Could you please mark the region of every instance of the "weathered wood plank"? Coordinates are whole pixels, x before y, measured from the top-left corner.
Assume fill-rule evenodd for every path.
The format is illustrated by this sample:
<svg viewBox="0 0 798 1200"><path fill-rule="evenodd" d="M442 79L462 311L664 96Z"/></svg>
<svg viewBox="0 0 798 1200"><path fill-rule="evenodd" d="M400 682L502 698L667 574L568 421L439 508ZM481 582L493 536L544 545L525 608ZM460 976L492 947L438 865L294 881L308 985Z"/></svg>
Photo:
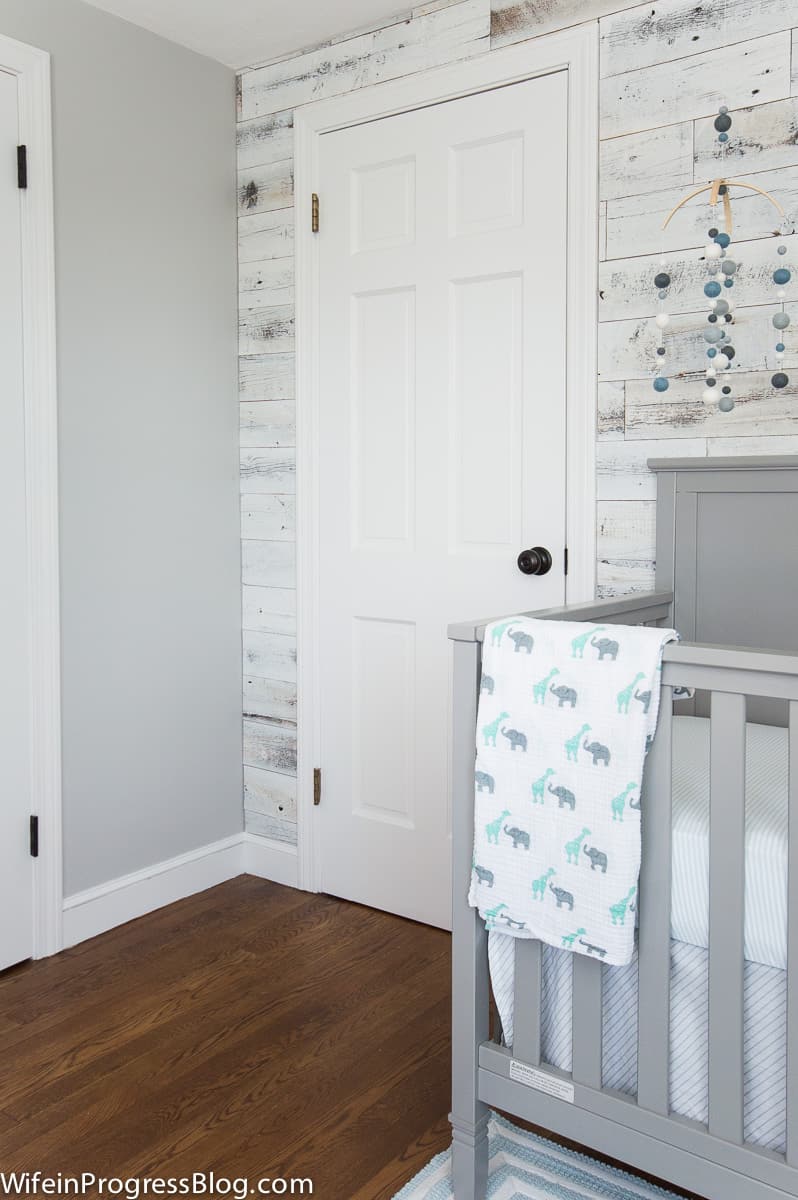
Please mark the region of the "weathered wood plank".
<svg viewBox="0 0 798 1200"><path fill-rule="evenodd" d="M239 272L239 303L241 308L269 308L294 303L294 293L295 270L293 258L286 257L274 260L266 260L241 264Z"/></svg>
<svg viewBox="0 0 798 1200"><path fill-rule="evenodd" d="M615 259L599 265L600 310L600 321L655 315L658 310L657 292L653 284L654 275L661 269L659 254L622 259ZM772 277L776 255L772 238L734 243L733 256L739 267L731 297L737 307L755 304L768 304L774 302L776 289ZM687 250L683 254L669 256L666 264L671 280L666 308L670 314L695 312L701 305L707 273L702 250ZM798 272L794 272L785 290L788 301L798 301ZM786 238L790 260L794 263L798 257L798 234Z"/></svg>
<svg viewBox="0 0 798 1200"><path fill-rule="evenodd" d="M296 592L289 588L245 586L242 589L242 624L244 629L266 632L272 632L292 635L296 633Z"/></svg>
<svg viewBox="0 0 798 1200"><path fill-rule="evenodd" d="M604 200L632 196L667 188L679 188L683 190L693 182L693 121L684 121L677 124L664 125L660 128L606 139L600 142L600 195Z"/></svg>
<svg viewBox="0 0 798 1200"><path fill-rule="evenodd" d="M726 437L711 438L707 440L709 456L754 455L766 455L773 456L798 454L798 434L790 436L774 436Z"/></svg>
<svg viewBox="0 0 798 1200"><path fill-rule="evenodd" d="M626 72L631 66L642 68L704 52L721 49L740 36L751 39L790 29L796 19L794 0L704 0L698 5L695 0L656 0L606 17L601 23L600 62L601 75L608 76Z"/></svg>
<svg viewBox="0 0 798 1200"><path fill-rule="evenodd" d="M295 445L295 405L293 400L276 401L247 401L240 403L240 446L245 447L274 447Z"/></svg>
<svg viewBox="0 0 798 1200"><path fill-rule="evenodd" d="M290 726L273 724L263 719L244 719L243 724L243 760L245 765L264 768L291 775L296 775L296 753L297 739L296 730Z"/></svg>
<svg viewBox="0 0 798 1200"><path fill-rule="evenodd" d="M577 5L571 0L546 0L545 4L539 0L491 0L491 48L517 43L539 35L600 18L621 8L633 6L622 0L581 0Z"/></svg>
<svg viewBox="0 0 798 1200"><path fill-rule="evenodd" d="M279 634L245 631L243 637L244 670L246 674L251 674L262 678L296 683L296 638Z"/></svg>
<svg viewBox="0 0 798 1200"><path fill-rule="evenodd" d="M625 385L623 381L600 382L598 386L598 410L597 437L598 441L623 439L624 433L625 409Z"/></svg>
<svg viewBox="0 0 798 1200"><path fill-rule="evenodd" d="M243 708L244 716L256 716L279 720L297 722L297 688L295 683L264 678L251 674L245 674L243 688Z"/></svg>
<svg viewBox="0 0 798 1200"><path fill-rule="evenodd" d="M787 31L653 66L603 78L600 85L601 136L605 138L715 114L722 103L732 109L781 99L790 94L791 35Z"/></svg>
<svg viewBox="0 0 798 1200"><path fill-rule="evenodd" d="M294 399L295 385L295 361L293 353L277 353L239 356L239 396L242 401L269 401Z"/></svg>
<svg viewBox="0 0 798 1200"><path fill-rule="evenodd" d="M712 211L705 194L686 204L663 232L662 225L666 217L686 193L684 188L657 191L641 196L611 200L607 204L607 259L702 247L706 242L708 229L712 223ZM753 193L732 188L734 243L764 238L778 230L779 215L766 199ZM795 214L798 210L798 178L794 169L784 169L745 174L746 181L770 192L794 219L785 232L794 232Z"/></svg>
<svg viewBox="0 0 798 1200"><path fill-rule="evenodd" d="M628 381L626 388L626 439L645 439L764 435L793 435L798 433L798 378L782 391L776 391L771 385L769 372L730 373L736 405L730 413L721 413L715 404L705 405L701 399L702 383L700 378L673 381L663 402L662 394L656 393L648 381Z"/></svg>
<svg viewBox="0 0 798 1200"><path fill-rule="evenodd" d="M296 532L295 511L295 497L291 495L247 494L242 497L242 513L241 530L243 538L259 540L294 540Z"/></svg>
<svg viewBox="0 0 798 1200"><path fill-rule="evenodd" d="M236 131L237 155L237 164L239 172L245 172L262 165L292 159L294 151L293 122L293 111L289 110L271 114L248 121L239 122Z"/></svg>
<svg viewBox="0 0 798 1200"><path fill-rule="evenodd" d="M293 159L260 165L238 173L238 210L240 215L283 209L292 206L294 192Z"/></svg>
<svg viewBox="0 0 798 1200"><path fill-rule="evenodd" d="M604 380L652 379L657 360L656 349L660 341L660 331L651 317L602 323L599 330L599 379ZM774 368L776 335L771 323L773 315L781 309L777 304L735 308L733 324L730 328L736 353L735 368L759 371ZM674 315L667 330L665 339L666 355L661 367L670 379L684 373L695 374L704 366L706 346L703 336L706 326L705 311ZM783 333L785 348L784 362L786 366L798 366L798 302L786 306L793 323Z"/></svg>
<svg viewBox="0 0 798 1200"><path fill-rule="evenodd" d="M242 582L247 585L268 588L282 588L293 589L296 585L296 548L293 543L285 542L258 541L246 539L242 543Z"/></svg>
<svg viewBox="0 0 798 1200"><path fill-rule="evenodd" d="M655 534L655 503L650 501L602 501L597 504L597 591L604 597L652 589L654 582Z"/></svg>
<svg viewBox="0 0 798 1200"><path fill-rule="evenodd" d="M295 822L268 816L245 809L245 832L289 845L297 845L297 827Z"/></svg>
<svg viewBox="0 0 798 1200"><path fill-rule="evenodd" d="M599 501L656 500L656 476L647 467L648 457L688 456L703 457L707 454L706 438L673 440L665 439L653 441L641 440L601 442L597 444L597 496Z"/></svg>
<svg viewBox="0 0 798 1200"><path fill-rule="evenodd" d="M239 355L264 353L284 352L293 350L295 342L295 330L294 307L289 304L268 308L240 309L239 314Z"/></svg>
<svg viewBox="0 0 798 1200"><path fill-rule="evenodd" d="M723 155L711 117L695 121L695 173L698 180L713 178L722 171L727 175L736 176L782 168L794 168L796 164L796 144L798 140L798 96L755 107L732 111L733 128ZM772 227L778 217L772 209L766 229ZM790 215L795 218L794 210Z"/></svg>
<svg viewBox="0 0 798 1200"><path fill-rule="evenodd" d="M296 821L296 797L297 787L295 778L255 767L245 767L244 772L244 806L248 811L285 820Z"/></svg>
<svg viewBox="0 0 798 1200"><path fill-rule="evenodd" d="M293 447L267 448L244 449L240 455L241 493L293 494L296 489L295 477L296 467L295 451Z"/></svg>
<svg viewBox="0 0 798 1200"><path fill-rule="evenodd" d="M294 253L294 236L295 224L293 207L261 213L257 213L239 217L238 226L238 254L239 264L261 263L267 260L292 257Z"/></svg>
<svg viewBox="0 0 798 1200"><path fill-rule="evenodd" d="M243 74L241 82L241 117L247 119L287 109L474 55L488 49L490 28L489 0L463 0L456 4L325 47Z"/></svg>

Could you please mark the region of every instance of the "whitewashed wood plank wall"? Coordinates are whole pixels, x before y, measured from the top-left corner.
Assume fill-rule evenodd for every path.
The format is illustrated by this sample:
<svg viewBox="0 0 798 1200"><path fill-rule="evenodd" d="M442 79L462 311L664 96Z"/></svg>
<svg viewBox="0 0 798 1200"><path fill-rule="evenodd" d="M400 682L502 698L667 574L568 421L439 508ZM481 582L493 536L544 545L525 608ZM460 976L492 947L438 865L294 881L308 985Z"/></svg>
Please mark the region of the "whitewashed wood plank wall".
<svg viewBox="0 0 798 1200"><path fill-rule="evenodd" d="M644 5L604 0L430 0L383 27L366 29L240 75L238 143L242 541L243 576L245 813L248 832L291 843L296 833L296 712L294 276L293 110L306 103L469 57L587 21L599 20L601 69L600 352L598 393L598 576L601 595L644 589L653 581L655 490L645 459L654 454L798 453L798 386L776 394L769 385L773 306L774 210L754 195L735 202L735 257L741 266L736 333L735 410L724 416L700 400L700 258L707 231L706 207L695 201L661 235L661 221L685 190L718 174L718 150L712 123L719 104L729 104L734 119L727 170L774 193L787 211L792 231L798 217L798 15L794 0L654 0ZM662 250L669 254L674 341L670 363L679 376L664 397L651 390L653 276ZM795 324L788 333L786 363L798 370L798 269L787 296ZM791 238L790 262L798 266L798 236Z"/></svg>

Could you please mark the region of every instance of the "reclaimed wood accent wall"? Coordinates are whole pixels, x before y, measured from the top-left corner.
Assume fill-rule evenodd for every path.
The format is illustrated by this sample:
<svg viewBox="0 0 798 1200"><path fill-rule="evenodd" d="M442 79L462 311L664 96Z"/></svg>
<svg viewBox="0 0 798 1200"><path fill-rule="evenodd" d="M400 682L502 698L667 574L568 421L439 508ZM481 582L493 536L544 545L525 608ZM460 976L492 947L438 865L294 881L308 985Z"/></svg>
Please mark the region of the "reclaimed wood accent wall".
<svg viewBox="0 0 798 1200"><path fill-rule="evenodd" d="M798 11L793 0L660 0L638 5L609 0L431 0L394 21L240 74L238 81L241 462L244 660L244 754L246 827L249 832L292 843L296 835L296 686L293 191L293 110L305 103L466 58L586 21L599 21L601 74L601 163L598 415L598 577L601 596L645 589L653 583L655 484L645 465L648 456L798 453L798 387L775 394L763 356L771 347L773 209L754 194L735 202L735 258L740 264L735 342L741 367L736 379L734 412L723 414L701 402L701 253L707 226L705 205L693 203L660 235L665 214L694 181L705 182L718 172L718 152L712 122L720 104L728 104L734 118L727 170L772 192L789 213L791 234L798 211ZM663 397L651 388L653 276L662 248L668 253L674 333L669 368L680 373ZM787 295L794 322L788 331L785 365L798 369L798 275L796 270ZM792 263L798 265L798 236L789 236Z"/></svg>

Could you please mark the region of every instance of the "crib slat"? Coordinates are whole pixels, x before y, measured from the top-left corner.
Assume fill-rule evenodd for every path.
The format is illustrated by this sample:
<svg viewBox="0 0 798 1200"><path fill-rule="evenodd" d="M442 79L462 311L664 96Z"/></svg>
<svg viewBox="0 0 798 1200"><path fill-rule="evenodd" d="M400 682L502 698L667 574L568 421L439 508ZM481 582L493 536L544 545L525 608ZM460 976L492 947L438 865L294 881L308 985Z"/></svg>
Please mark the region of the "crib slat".
<svg viewBox="0 0 798 1200"><path fill-rule="evenodd" d="M745 696L713 691L711 699L710 747L709 930L709 1132L738 1145L743 1141L743 1032L745 769Z"/></svg>
<svg viewBox="0 0 798 1200"><path fill-rule="evenodd" d="M786 1152L787 1162L792 1166L798 1166L798 701L790 701L789 706L789 774L788 797L789 830L788 837L788 946L787 969L787 1075Z"/></svg>
<svg viewBox="0 0 798 1200"><path fill-rule="evenodd" d="M533 1066L539 1065L541 1056L541 1024L542 946L538 940L516 938L515 944L514 997L513 1020L513 1056Z"/></svg>
<svg viewBox="0 0 798 1200"><path fill-rule="evenodd" d="M573 957L573 999L572 1022L573 1057L573 1077L576 1082L592 1088L600 1088L602 1081L602 993L603 971L601 962L576 953Z"/></svg>
<svg viewBox="0 0 798 1200"><path fill-rule="evenodd" d="M647 758L642 817L642 867L640 881L638 1046L638 1105L666 1116L669 1111L671 862L672 840L672 725L673 691L672 687L662 687L656 737Z"/></svg>

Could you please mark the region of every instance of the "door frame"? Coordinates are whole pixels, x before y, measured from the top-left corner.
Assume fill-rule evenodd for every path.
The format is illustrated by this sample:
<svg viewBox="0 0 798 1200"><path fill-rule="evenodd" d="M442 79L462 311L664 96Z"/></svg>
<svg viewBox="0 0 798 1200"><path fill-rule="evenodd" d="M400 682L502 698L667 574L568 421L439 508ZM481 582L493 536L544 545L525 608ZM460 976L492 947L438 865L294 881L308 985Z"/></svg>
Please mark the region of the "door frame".
<svg viewBox="0 0 798 1200"><path fill-rule="evenodd" d="M319 145L323 134L567 69L568 73L568 191L578 202L569 205L567 227L568 256L567 437L568 504L566 518L569 551L568 602L594 599L596 563L595 486L597 364L599 93L599 23L591 22L462 61L310 104L295 111L294 129L296 217L296 372L297 520L297 655L298 677L297 829L298 885L309 892L320 889L320 868L313 800L313 773L320 747L318 627L319 601L319 544L318 441L319 375L318 244L311 230L311 195L319 192Z"/></svg>
<svg viewBox="0 0 798 1200"><path fill-rule="evenodd" d="M17 76L19 110L18 141L27 148L28 188L20 191L21 220L25 461L30 655L31 732L30 781L31 812L39 817L39 857L33 861L33 954L37 959L62 949L62 833L59 575L55 283L50 72L50 56L46 51L0 35L0 70Z"/></svg>

